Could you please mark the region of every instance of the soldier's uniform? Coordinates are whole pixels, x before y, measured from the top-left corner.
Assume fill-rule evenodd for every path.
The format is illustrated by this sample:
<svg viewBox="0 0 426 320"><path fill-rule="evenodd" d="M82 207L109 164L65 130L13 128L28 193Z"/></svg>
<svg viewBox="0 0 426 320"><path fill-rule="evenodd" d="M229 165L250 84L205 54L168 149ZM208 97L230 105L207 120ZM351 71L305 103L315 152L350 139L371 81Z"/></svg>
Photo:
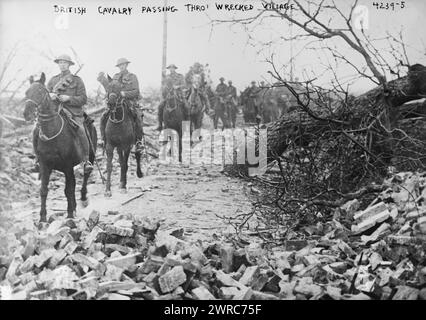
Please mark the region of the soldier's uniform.
<svg viewBox="0 0 426 320"><path fill-rule="evenodd" d="M260 121L261 116L260 115L261 111L257 100L260 92L261 92L261 89L258 87L257 86L253 80L252 85L249 89L248 94L248 98L254 110L250 110L256 115L256 120L259 121Z"/></svg>
<svg viewBox="0 0 426 320"><path fill-rule="evenodd" d="M166 104L166 100L175 87L176 88L177 98L185 103L185 107L187 108L186 102L183 91L185 89L186 85L184 76L182 74L175 72L171 72L170 74L166 75L163 82L162 95L162 100L158 108L158 120L159 126L158 124L157 130L162 130L163 116L164 108ZM169 69L178 69L173 63L166 68Z"/></svg>
<svg viewBox="0 0 426 320"><path fill-rule="evenodd" d="M62 111L72 120L78 125L76 132L79 139L79 145L81 146L83 161L85 164L85 172L88 172L92 170L92 166L89 160L90 147L88 137L84 125L85 118L83 108L87 101L87 98L85 86L81 78L76 75L71 74L70 70L66 70L57 75L56 75L49 80L47 86L47 90L52 94L69 96L69 100L61 103L58 99L54 99L54 103L62 105ZM57 64L60 60L67 61L70 66L74 64L68 55L62 55L54 60ZM36 131L33 138L36 143L37 143Z"/></svg>
<svg viewBox="0 0 426 320"><path fill-rule="evenodd" d="M136 141L137 144L141 142L143 134L142 123L142 114L139 108L138 101L140 98L140 93L138 80L136 74L130 73L127 69L116 73L113 77L113 81L116 81L121 84L121 88L122 96L125 102L127 102L133 117L135 131ZM105 131L106 125L109 115L109 109L102 114L101 120L101 135L105 143ZM121 63L128 63L128 60L124 59L119 59L117 66ZM136 149L138 150L138 145Z"/></svg>
<svg viewBox="0 0 426 320"><path fill-rule="evenodd" d="M224 83L219 83L216 88L216 92L217 96L221 97L222 98L226 98L226 97L228 93L228 86Z"/></svg>
<svg viewBox="0 0 426 320"><path fill-rule="evenodd" d="M232 99L231 100L232 104L235 105L237 104L237 92L236 87L235 87L231 84L229 84L228 87L227 92L227 96Z"/></svg>
<svg viewBox="0 0 426 320"><path fill-rule="evenodd" d="M229 112L228 112L227 108L226 99L228 91L228 86L224 83L219 83L216 88L216 92L215 90L216 96L219 98L215 101L218 109L219 105L223 105L224 106L225 116L227 116ZM222 80L223 78L219 79Z"/></svg>
<svg viewBox="0 0 426 320"><path fill-rule="evenodd" d="M174 87L178 87L178 94L183 94L182 89L186 86L184 77L183 75L176 72L175 73L171 73L165 77L164 83L164 87L162 93L163 100L164 99L166 99L169 93Z"/></svg>
<svg viewBox="0 0 426 320"><path fill-rule="evenodd" d="M83 82L81 78L75 75L72 75L70 71L68 70L51 78L47 85L48 92L64 95L70 96L70 100L63 103L63 107L72 114L75 120L80 123L84 120L83 115L83 107L87 101L87 97L85 87ZM64 79L66 84L60 88L57 87L64 81ZM65 81L68 79L72 81Z"/></svg>

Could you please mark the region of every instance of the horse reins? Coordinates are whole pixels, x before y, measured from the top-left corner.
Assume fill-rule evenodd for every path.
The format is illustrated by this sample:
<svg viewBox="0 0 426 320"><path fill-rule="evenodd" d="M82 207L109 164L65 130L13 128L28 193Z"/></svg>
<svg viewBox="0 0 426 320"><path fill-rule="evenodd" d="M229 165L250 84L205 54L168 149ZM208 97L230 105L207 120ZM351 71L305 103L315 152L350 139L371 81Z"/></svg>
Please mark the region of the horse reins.
<svg viewBox="0 0 426 320"><path fill-rule="evenodd" d="M64 127L64 121L63 117L59 114L59 111L56 113L52 115L50 114L46 114L38 112L40 105L47 99L45 98L49 95L49 91L48 93L47 89L40 103L38 103L35 101L29 98L26 99L26 102L30 102L36 105L37 111L37 121L43 122L47 122L57 118L58 117L60 117L61 121L61 127L59 131L51 137L47 137L43 132L41 126L39 126L39 138L43 141L50 141L54 139L59 136L62 132Z"/></svg>
<svg viewBox="0 0 426 320"><path fill-rule="evenodd" d="M124 121L125 114L124 111L123 101L122 99L119 103L118 100L116 102L113 110L111 110L109 118L109 122L110 121L115 124L116 124L120 123ZM122 119L121 120L117 120L115 114L116 114L116 110L118 107L122 107L121 108L123 111ZM113 93L111 93L110 96L113 95L117 96L117 94ZM114 114L114 119L112 118L112 114ZM120 105L119 104L120 102Z"/></svg>

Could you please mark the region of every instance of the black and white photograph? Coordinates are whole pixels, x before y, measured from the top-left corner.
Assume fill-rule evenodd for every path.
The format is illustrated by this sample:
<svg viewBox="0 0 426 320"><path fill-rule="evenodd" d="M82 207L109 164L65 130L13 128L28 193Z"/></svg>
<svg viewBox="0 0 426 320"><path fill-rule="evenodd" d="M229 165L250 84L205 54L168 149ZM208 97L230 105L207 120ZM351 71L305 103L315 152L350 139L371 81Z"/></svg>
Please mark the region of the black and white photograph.
<svg viewBox="0 0 426 320"><path fill-rule="evenodd" d="M144 306L154 305L153 300L164 300L151 311L152 317L174 319L233 316L254 318L273 314L281 304L299 300L426 300L426 1L419 0L77 0L0 0L0 300L150 300Z"/></svg>

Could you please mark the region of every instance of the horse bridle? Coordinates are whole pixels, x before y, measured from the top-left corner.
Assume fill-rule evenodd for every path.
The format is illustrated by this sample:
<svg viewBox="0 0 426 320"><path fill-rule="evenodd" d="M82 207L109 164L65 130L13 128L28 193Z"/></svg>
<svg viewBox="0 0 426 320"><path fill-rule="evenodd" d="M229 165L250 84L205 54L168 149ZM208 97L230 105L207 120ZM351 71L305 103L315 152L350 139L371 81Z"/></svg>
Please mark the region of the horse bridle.
<svg viewBox="0 0 426 320"><path fill-rule="evenodd" d="M171 111L175 110L178 106L178 102L180 102L182 103L183 101L177 97L176 91L177 90L173 88L173 89L169 91L166 100L166 109L170 111ZM172 108L171 109L169 103L170 97L171 95L174 101L174 107Z"/></svg>
<svg viewBox="0 0 426 320"><path fill-rule="evenodd" d="M30 102L34 104L36 106L37 114L37 121L46 122L50 121L58 117L62 118L61 119L61 127L59 131L54 135L51 137L47 137L42 131L42 129L40 125L39 127L39 138L44 141L49 141L54 139L62 133L64 126L64 121L63 117L59 114L60 107L62 106L62 103L61 103L57 113L53 114L53 115L41 113L39 111L39 107L44 103L46 99L49 94L48 90L45 88L45 93L42 98L40 102L38 104L35 100L28 98L27 97L26 102Z"/></svg>
<svg viewBox="0 0 426 320"><path fill-rule="evenodd" d="M117 99L114 106L112 107L114 108L111 112L109 116L109 121L110 121L115 124L121 123L124 119L125 115L124 111L124 107L123 105L124 99ZM116 118L116 116L114 120L111 116L113 113L115 116L116 110L119 105L123 111L123 115L121 120L117 120ZM119 97L119 95L113 92L108 95L108 98L112 95Z"/></svg>

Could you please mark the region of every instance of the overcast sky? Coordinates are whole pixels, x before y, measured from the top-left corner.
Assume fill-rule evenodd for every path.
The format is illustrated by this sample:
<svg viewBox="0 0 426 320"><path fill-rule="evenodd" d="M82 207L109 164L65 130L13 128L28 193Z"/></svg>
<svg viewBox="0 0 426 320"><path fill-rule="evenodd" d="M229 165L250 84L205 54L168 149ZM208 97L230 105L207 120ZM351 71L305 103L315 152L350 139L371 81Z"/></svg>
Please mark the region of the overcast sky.
<svg viewBox="0 0 426 320"><path fill-rule="evenodd" d="M118 58L125 57L131 61L129 70L138 76L141 87L158 86L160 81L162 54L162 24L163 15L158 13L140 14L141 6L149 6L162 5L163 0L147 0L143 1L119 0L54 1L48 0L0 0L0 28L1 64L4 60L4 54L19 41L19 51L8 77L18 74L20 78L44 70L49 78L58 72L57 66L47 58L64 53L74 56L69 47L73 47L84 66L79 74L83 79L89 92L95 91L99 85L96 80L98 72L103 71L112 75L118 71L114 66ZM290 56L289 44L279 41L271 48L248 45L248 35L240 26L220 25L213 28L209 23L209 18L229 19L234 15L214 10L214 1L201 0L193 3L210 4L206 13L188 13L183 5L189 2L185 0L169 0L169 4L177 6L178 12L169 14L168 45L168 62L179 66L178 72L185 73L194 62L209 63L211 71L211 76L215 84L220 76L233 80L238 89L242 89L253 80L269 79L267 72L270 68L265 59L272 53L277 54L277 62L286 63ZM426 6L423 0L406 0L406 8L402 10L379 11L371 7L371 0L361 0L360 4L370 5L369 16L369 33L378 36L387 30L395 34L404 26L404 35L409 46L408 53L411 61L425 63L425 54L426 34L424 33ZM275 40L283 33L289 33L287 25L276 19L258 28L252 35L255 39L254 43ZM303 77L302 71L316 70L319 66L317 58L319 54L311 50L304 50L296 60L295 76ZM83 6L88 9L85 15L69 14L66 22L61 24L52 6L59 3L64 6ZM98 6L120 8L133 7L132 16L110 15L99 15ZM353 90L357 92L372 87L371 83L364 81L355 85ZM228 2L252 4L261 9L260 1L226 1ZM348 51L348 58L358 62L359 56ZM294 43L294 53L304 46L304 42ZM249 17L257 12L252 11L238 16ZM350 71L343 68L339 71L343 75ZM348 4L353 1L339 0ZM16 72L22 68L21 74Z"/></svg>

